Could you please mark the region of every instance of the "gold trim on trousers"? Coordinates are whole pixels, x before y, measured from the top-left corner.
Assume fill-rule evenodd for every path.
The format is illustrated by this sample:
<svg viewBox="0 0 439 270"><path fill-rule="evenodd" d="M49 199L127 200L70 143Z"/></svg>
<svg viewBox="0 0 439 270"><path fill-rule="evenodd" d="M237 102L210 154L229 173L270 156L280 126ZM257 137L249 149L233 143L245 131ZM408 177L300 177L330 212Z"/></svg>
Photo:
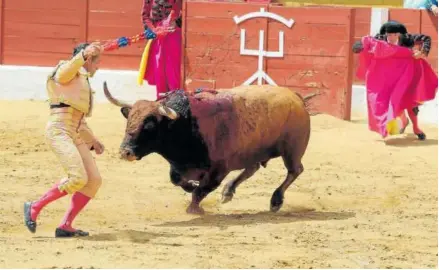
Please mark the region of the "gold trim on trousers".
<svg viewBox="0 0 439 270"><path fill-rule="evenodd" d="M48 143L60 162L67 175L59 184L59 190L71 194L76 192L80 192L87 196L93 198L102 184L102 180L96 164L89 147L82 139L79 131L84 114L77 110L71 107L65 107L63 108L55 108L50 110L50 119L46 126L46 139Z"/></svg>

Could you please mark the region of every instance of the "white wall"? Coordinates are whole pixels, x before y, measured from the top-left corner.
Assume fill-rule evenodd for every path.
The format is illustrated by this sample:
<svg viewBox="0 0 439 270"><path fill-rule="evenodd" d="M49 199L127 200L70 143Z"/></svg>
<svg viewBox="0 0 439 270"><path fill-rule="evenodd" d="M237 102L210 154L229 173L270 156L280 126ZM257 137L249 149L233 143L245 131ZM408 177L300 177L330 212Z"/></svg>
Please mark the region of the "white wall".
<svg viewBox="0 0 439 270"><path fill-rule="evenodd" d="M52 68L40 67L8 66L4 66L0 65L0 100L21 100L26 99L43 100L47 99L46 87L45 85L47 76L51 73ZM141 86L137 86L137 71L99 70L94 77L89 80L96 93L95 98L96 103L104 102L108 102L103 93L103 83L105 79L113 96L121 98L126 101L132 102L138 99L143 99L154 100L156 95L154 87L149 86L146 82Z"/></svg>
<svg viewBox="0 0 439 270"><path fill-rule="evenodd" d="M52 68L32 67L0 66L0 100L21 100L25 99L46 100L47 98L45 86L45 80ZM102 86L104 80L107 80L108 86L114 96L129 102L133 102L137 99L144 99L153 100L155 97L155 87L148 86L146 81L143 86L137 86L137 71L99 70L94 78L90 80L93 88L96 92L96 103L107 102L103 93ZM364 86L358 85L354 85L352 90L353 94L352 101L352 113L366 115L367 113L365 90ZM438 120L438 98L425 104L420 109L420 122L437 124Z"/></svg>
<svg viewBox="0 0 439 270"><path fill-rule="evenodd" d="M367 115L366 91L365 86L359 85L353 85L352 92L352 114ZM419 107L420 111L418 119L420 123L424 123L435 124L437 125L438 121L438 96L433 100L425 103Z"/></svg>

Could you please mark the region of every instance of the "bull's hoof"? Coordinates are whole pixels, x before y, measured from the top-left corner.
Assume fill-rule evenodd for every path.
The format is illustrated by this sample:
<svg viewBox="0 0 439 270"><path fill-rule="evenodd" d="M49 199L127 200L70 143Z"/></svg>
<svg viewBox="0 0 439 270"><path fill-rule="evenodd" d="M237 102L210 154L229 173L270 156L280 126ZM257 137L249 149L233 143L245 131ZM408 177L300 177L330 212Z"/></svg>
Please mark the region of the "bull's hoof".
<svg viewBox="0 0 439 270"><path fill-rule="evenodd" d="M232 200L235 192L234 188L232 186L231 181L224 186L222 193L222 196L221 203L224 204Z"/></svg>
<svg viewBox="0 0 439 270"><path fill-rule="evenodd" d="M204 215L204 211L201 207L197 205L191 205L193 204L189 205L187 209L186 208L186 212L187 214L200 215Z"/></svg>
<svg viewBox="0 0 439 270"><path fill-rule="evenodd" d="M231 201L233 198L234 194L231 192L226 192L222 194L222 196L221 203L224 204Z"/></svg>
<svg viewBox="0 0 439 270"><path fill-rule="evenodd" d="M283 204L283 196L281 192L277 190L273 193L272 199L271 197L270 210L271 212L275 212L279 211Z"/></svg>
<svg viewBox="0 0 439 270"><path fill-rule="evenodd" d="M188 193L192 193L195 189L195 187L191 185L182 185L181 187L184 191Z"/></svg>
<svg viewBox="0 0 439 270"><path fill-rule="evenodd" d="M282 205L282 204L278 205L271 205L270 207L270 211L274 213L279 211L281 209Z"/></svg>

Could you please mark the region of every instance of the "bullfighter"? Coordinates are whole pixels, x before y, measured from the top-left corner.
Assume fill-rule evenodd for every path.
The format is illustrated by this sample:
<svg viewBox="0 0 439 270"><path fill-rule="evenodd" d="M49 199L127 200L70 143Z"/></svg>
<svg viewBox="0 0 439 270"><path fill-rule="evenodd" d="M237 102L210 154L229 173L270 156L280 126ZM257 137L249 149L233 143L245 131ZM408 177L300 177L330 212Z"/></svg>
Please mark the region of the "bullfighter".
<svg viewBox="0 0 439 270"><path fill-rule="evenodd" d="M145 65L140 68L145 70L143 79L147 81L149 85L156 85L157 99L165 95L170 91L179 90L181 87L181 73L180 69L181 61L181 18L182 0L143 0L142 14L142 22L147 36L155 36L149 49L149 55Z"/></svg>
<svg viewBox="0 0 439 270"><path fill-rule="evenodd" d="M379 33L373 37L363 37L361 41L354 44L353 51L360 54L360 67L357 74L360 78L365 78L368 94L369 128L379 133L384 137L396 134L403 133L409 122L405 114L406 110L413 125L413 133L421 140L426 140L426 135L419 127L418 121L419 105L426 101L434 99L437 87L437 76L425 59L429 53L431 45L431 37L421 34L409 34L405 26L397 21L389 21L382 25Z"/></svg>
<svg viewBox="0 0 439 270"><path fill-rule="evenodd" d="M35 233L37 226L37 218L43 208L50 203L68 194L72 194L70 207L67 211L61 223L55 230L55 237L65 237L88 236L90 233L80 230L74 229L72 225L75 218L95 195L101 186L102 180L96 164L91 152L93 150L99 155L103 153L105 147L95 136L85 121L85 117L91 117L93 105L93 93L89 83L89 77L93 77L99 66L102 49L99 43L82 43L73 49L73 57L67 61L62 61L56 66L47 79L46 84L50 105L50 117L45 130L45 135L47 142L61 164L67 175L36 201L24 203L24 217L25 225L31 233Z"/></svg>

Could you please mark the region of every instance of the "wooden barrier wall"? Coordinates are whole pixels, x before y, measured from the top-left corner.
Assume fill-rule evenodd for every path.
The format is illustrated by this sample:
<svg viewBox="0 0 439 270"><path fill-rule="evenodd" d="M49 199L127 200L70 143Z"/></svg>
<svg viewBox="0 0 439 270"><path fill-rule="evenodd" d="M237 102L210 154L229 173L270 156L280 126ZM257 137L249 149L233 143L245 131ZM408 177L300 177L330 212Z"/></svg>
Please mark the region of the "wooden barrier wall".
<svg viewBox="0 0 439 270"><path fill-rule="evenodd" d="M290 5L295 5L299 4L303 6L304 5L328 5L359 6L366 6L371 7L369 6L382 7L402 7L404 0L272 0L275 2L281 3L287 6Z"/></svg>
<svg viewBox="0 0 439 270"><path fill-rule="evenodd" d="M135 35L143 31L140 15L141 13L142 0L126 0L122 2L118 0L76 0L72 1L44 0L39 1L29 0L0 0L0 64L47 66L53 66L61 59L65 59L70 57L75 44L82 42L115 38L126 35ZM141 42L128 48L112 52L102 62L104 68L138 69L139 59L145 44Z"/></svg>
<svg viewBox="0 0 439 270"><path fill-rule="evenodd" d="M81 9L86 9L80 1L67 1L47 0L43 1L23 0L18 1L14 0L2 0L2 16L1 55L2 63L7 64L30 65L36 64L41 65L51 65L59 59L68 57L71 53L73 44L78 41L85 38L83 31L81 31L81 27L85 22L81 16Z"/></svg>
<svg viewBox="0 0 439 270"><path fill-rule="evenodd" d="M284 42L284 56L280 58L264 58L265 72L279 85L290 87L303 94L315 92L320 92L314 103L319 110L344 119L350 119L351 75L349 68L352 55L350 48L353 26L353 9L324 7L314 8L293 8L243 3L215 3L214 9L212 3L198 2L186 2L186 17L184 30L186 55L184 61L185 86L189 91L199 87L226 88L241 85L258 70L258 56L240 55L240 29L246 29L246 38L245 43L246 49L257 50L259 45L259 31L264 30L264 51L279 51L279 31L283 31L285 35ZM290 28L277 21L265 18L256 18L245 21L238 25L233 21L233 16L242 16L251 12L259 11L260 7L288 19L292 19L296 22Z"/></svg>
<svg viewBox="0 0 439 270"><path fill-rule="evenodd" d="M183 21L183 83L188 91L200 87L224 88L241 84L257 71L258 56L240 55L240 29L246 29L245 48L251 50L257 50L259 45L259 31L264 30L264 51L277 51L279 47L279 31L285 32L284 47L284 56L280 58L264 58L263 63L265 72L278 84L293 88L304 94L315 92L320 92L314 103L320 111L345 119L350 119L351 86L353 81L359 83L354 76L357 59L351 52L351 47L354 41L370 32L370 8L329 7L289 7L244 3L222 3L185 1ZM83 0L69 1L47 0L0 0L0 64L15 65L53 66L60 60L70 57L73 46L79 42L99 40L135 35L143 31L140 15L143 0ZM410 32L430 35L433 40L431 53L428 59L436 70L438 62L437 41L437 18L426 11L399 9L390 9L390 19L396 19L406 24ZM145 42L140 43L107 54L102 63L102 68L137 70ZM262 6L266 10L295 21L294 25L289 28L278 22L267 18L248 19L237 26L232 17L259 11Z"/></svg>
<svg viewBox="0 0 439 270"><path fill-rule="evenodd" d="M88 41L99 40L112 39L124 36L133 36L143 32L143 25L141 19L141 11L143 0L86 0L89 2L88 23ZM116 51L108 52L109 56L102 59L102 66L106 68L115 69L133 69L138 70L141 56L146 42L140 42Z"/></svg>

